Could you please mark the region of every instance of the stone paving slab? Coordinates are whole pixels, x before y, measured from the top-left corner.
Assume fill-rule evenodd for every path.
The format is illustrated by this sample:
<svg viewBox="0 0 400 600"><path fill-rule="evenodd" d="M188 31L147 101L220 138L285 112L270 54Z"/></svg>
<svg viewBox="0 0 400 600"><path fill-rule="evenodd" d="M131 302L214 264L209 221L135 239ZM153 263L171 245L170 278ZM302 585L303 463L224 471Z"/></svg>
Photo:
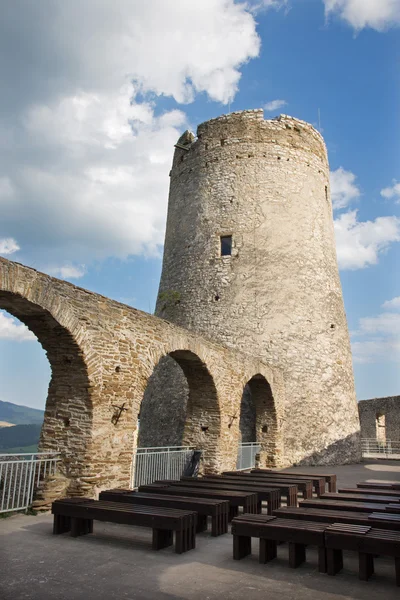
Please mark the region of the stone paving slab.
<svg viewBox="0 0 400 600"><path fill-rule="evenodd" d="M1 600L185 600L381 600L399 600L399 589L395 587L393 561L382 557L376 560L376 575L368 582L358 581L358 561L355 554L345 554L345 570L334 578L317 572L317 551L309 548L307 563L295 571L288 567L286 544L279 547L277 560L265 565L258 564L258 549L255 542L253 555L241 561L232 561L232 537L228 534L214 539L207 533L197 535L197 549L179 556L170 548L157 552L151 551L151 533L148 529L96 522L94 535L75 539L68 535L52 536L52 515L46 514L38 516L16 515L0 521L0 596ZM392 461L372 461L367 464L335 467L339 486L351 486L361 479L400 479L400 463ZM318 466L314 471L327 470Z"/></svg>

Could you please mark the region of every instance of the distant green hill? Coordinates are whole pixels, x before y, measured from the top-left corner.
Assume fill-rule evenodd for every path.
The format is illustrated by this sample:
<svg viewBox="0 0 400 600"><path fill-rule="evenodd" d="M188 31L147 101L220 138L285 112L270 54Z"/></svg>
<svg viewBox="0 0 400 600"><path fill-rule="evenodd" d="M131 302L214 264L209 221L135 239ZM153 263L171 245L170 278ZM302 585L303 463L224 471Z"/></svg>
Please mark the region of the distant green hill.
<svg viewBox="0 0 400 600"><path fill-rule="evenodd" d="M24 452L23 448L35 446L34 451L36 450L40 435L41 425L37 424L29 424L25 425L17 425L13 427L0 428L0 453L14 449L14 450L18 448L20 452Z"/></svg>
<svg viewBox="0 0 400 600"><path fill-rule="evenodd" d="M9 402L0 401L0 421L11 423L16 425L31 424L42 425L44 417L44 411L14 404ZM15 428L6 428L10 430Z"/></svg>

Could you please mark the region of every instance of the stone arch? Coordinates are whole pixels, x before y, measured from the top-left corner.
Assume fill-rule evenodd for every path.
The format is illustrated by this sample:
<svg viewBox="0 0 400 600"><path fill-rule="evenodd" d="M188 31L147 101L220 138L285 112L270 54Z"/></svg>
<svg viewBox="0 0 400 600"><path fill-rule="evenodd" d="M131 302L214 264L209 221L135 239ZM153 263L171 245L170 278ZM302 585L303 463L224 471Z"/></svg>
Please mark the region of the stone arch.
<svg viewBox="0 0 400 600"><path fill-rule="evenodd" d="M92 436L92 405L88 372L83 350L72 330L58 319L50 310L17 292L0 289L0 309L4 309L25 324L35 335L45 351L51 367L51 375L45 409L45 413L38 451L56 451L61 453L60 471L67 479L68 493L74 494L81 492L81 481ZM71 324L75 321L64 307L65 320ZM56 300L47 292L47 298L50 302ZM57 304L62 305L61 297Z"/></svg>
<svg viewBox="0 0 400 600"><path fill-rule="evenodd" d="M147 383L152 386L150 402L140 410L139 445L149 446L170 445L189 445L204 451L204 467L207 472L217 470L217 462L218 448L221 431L221 418L218 394L213 377L203 360L191 350L173 350L162 356L157 365L163 364L163 375L154 379L150 376ZM170 410L173 404L170 399L175 390L181 390L173 419ZM157 431L163 427L163 444L157 443ZM171 387L166 386L167 369L171 369ZM165 444L166 440L178 442L173 444ZM177 426L180 430L178 438L176 434ZM155 416L157 426L153 425ZM177 376L179 380L177 386Z"/></svg>
<svg viewBox="0 0 400 600"><path fill-rule="evenodd" d="M240 418L239 427L243 436L243 431L254 436L254 439L243 439L243 441L256 441L261 445L260 458L262 466L276 466L277 461L278 431L278 424L275 403L275 401L270 384L264 375L257 373L248 380L244 388L241 404Z"/></svg>

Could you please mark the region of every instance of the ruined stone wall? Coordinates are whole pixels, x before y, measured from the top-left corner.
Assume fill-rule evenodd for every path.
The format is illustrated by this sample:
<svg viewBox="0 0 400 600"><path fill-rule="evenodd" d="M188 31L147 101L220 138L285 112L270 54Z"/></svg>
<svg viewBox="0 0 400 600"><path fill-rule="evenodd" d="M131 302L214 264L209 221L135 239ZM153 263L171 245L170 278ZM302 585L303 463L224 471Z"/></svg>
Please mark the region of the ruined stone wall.
<svg viewBox="0 0 400 600"><path fill-rule="evenodd" d="M254 375L260 373L270 382L279 419L284 405L284 381L279 369L271 368L264 362L250 358L242 353L225 348L163 320L0 257L0 305L31 328L46 351L52 371L39 450L60 451L62 456L61 473L66 482L56 482L57 490L62 483L64 493L95 496L102 489L128 486L132 456L137 437L136 424L146 386L156 366L163 357L169 355L184 373L188 394L184 423L170 419L167 423L171 432L183 427L182 443L205 450L205 467L209 472L235 468L239 435L239 420L230 418L238 412L244 385ZM124 406L119 422L115 423L116 407ZM278 464L284 464L284 448L281 444ZM166 397L166 411L173 410L171 399Z"/></svg>
<svg viewBox="0 0 400 600"><path fill-rule="evenodd" d="M385 434L386 440L396 441L400 441L400 396L377 398L360 401L358 405L360 417L361 429L361 437L369 439L377 439L377 420L384 415L385 429Z"/></svg>
<svg viewBox="0 0 400 600"><path fill-rule="evenodd" d="M264 360L284 371L287 393L281 426L285 444L285 459L292 463L345 462L359 459L359 421L355 394L349 337L337 264L329 183L329 167L323 138L311 125L284 115L275 120L264 120L262 110L230 114L199 125L195 142L188 136L176 147L171 174L170 193L162 275L156 312L160 316L209 338ZM233 241L232 256L220 256L220 236L231 235Z"/></svg>

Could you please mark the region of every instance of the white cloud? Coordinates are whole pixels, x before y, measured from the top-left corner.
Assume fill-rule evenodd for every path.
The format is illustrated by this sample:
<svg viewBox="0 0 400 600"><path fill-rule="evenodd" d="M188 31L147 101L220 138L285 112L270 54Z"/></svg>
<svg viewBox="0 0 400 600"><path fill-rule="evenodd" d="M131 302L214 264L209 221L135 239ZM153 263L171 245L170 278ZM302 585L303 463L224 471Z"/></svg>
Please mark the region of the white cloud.
<svg viewBox="0 0 400 600"><path fill-rule="evenodd" d="M381 196L388 199L391 199L395 198L396 202L400 204L400 183L395 180L393 180L393 185L390 187L385 188L381 190Z"/></svg>
<svg viewBox="0 0 400 600"><path fill-rule="evenodd" d="M324 0L326 14L328 17L333 14L337 15L351 25L354 29L360 30L367 27L375 29L379 31L383 31L389 28L400 24L400 0Z"/></svg>
<svg viewBox="0 0 400 600"><path fill-rule="evenodd" d="M9 198L13 196L14 194L14 189L12 184L9 178L7 177L0 177L0 199L3 198Z"/></svg>
<svg viewBox="0 0 400 600"><path fill-rule="evenodd" d="M24 324L20 323L16 320L10 316L6 315L3 311L0 311L0 339L4 339L16 341L35 341L37 338Z"/></svg>
<svg viewBox="0 0 400 600"><path fill-rule="evenodd" d="M286 100L276 99L265 104L264 107L265 110L271 112L278 110L287 104Z"/></svg>
<svg viewBox="0 0 400 600"><path fill-rule="evenodd" d="M16 251L20 250L20 248L17 242L12 238L0 238L0 255L9 255L15 253Z"/></svg>
<svg viewBox="0 0 400 600"><path fill-rule="evenodd" d="M399 296L385 302L382 306L382 308L392 310L400 310L400 296Z"/></svg>
<svg viewBox="0 0 400 600"><path fill-rule="evenodd" d="M258 55L260 43L254 18L246 4L227 0L192 0L181 5L174 0L73 0L54 4L53 0L43 0L35 6L22 0L14 0L0 21L0 53L11 58L0 63L0 77L9 83L0 96L0 236L17 238L24 249L23 261L45 269L50 255L54 265L75 265L112 256L123 258L133 254L158 254L163 243L170 169L174 144L188 124L185 113L176 109L163 112L158 97L171 96L179 102L189 102L202 91L212 100L227 103L236 94L242 64Z"/></svg>
<svg viewBox="0 0 400 600"><path fill-rule="evenodd" d="M355 182L357 176L341 167L330 173L331 193L332 202L334 210L345 208L354 200L360 197L360 191Z"/></svg>
<svg viewBox="0 0 400 600"><path fill-rule="evenodd" d="M400 219L393 216L383 217L379 217L372 221L361 222L357 220L357 211L350 211L340 215L334 222L335 230L337 253L339 268L346 270L354 270L377 264L380 255L386 251L392 242L400 241Z"/></svg>
<svg viewBox="0 0 400 600"><path fill-rule="evenodd" d="M69 264L65 265L56 267L52 266L45 269L46 272L51 275L63 279L77 279L82 277L86 274L86 269L84 265L74 265Z"/></svg>
<svg viewBox="0 0 400 600"><path fill-rule="evenodd" d="M352 333L352 346L354 361L358 363L389 362L400 362L400 313L385 312L373 317L365 317L360 319L358 329ZM400 308L400 297L384 302L383 309L395 310Z"/></svg>

